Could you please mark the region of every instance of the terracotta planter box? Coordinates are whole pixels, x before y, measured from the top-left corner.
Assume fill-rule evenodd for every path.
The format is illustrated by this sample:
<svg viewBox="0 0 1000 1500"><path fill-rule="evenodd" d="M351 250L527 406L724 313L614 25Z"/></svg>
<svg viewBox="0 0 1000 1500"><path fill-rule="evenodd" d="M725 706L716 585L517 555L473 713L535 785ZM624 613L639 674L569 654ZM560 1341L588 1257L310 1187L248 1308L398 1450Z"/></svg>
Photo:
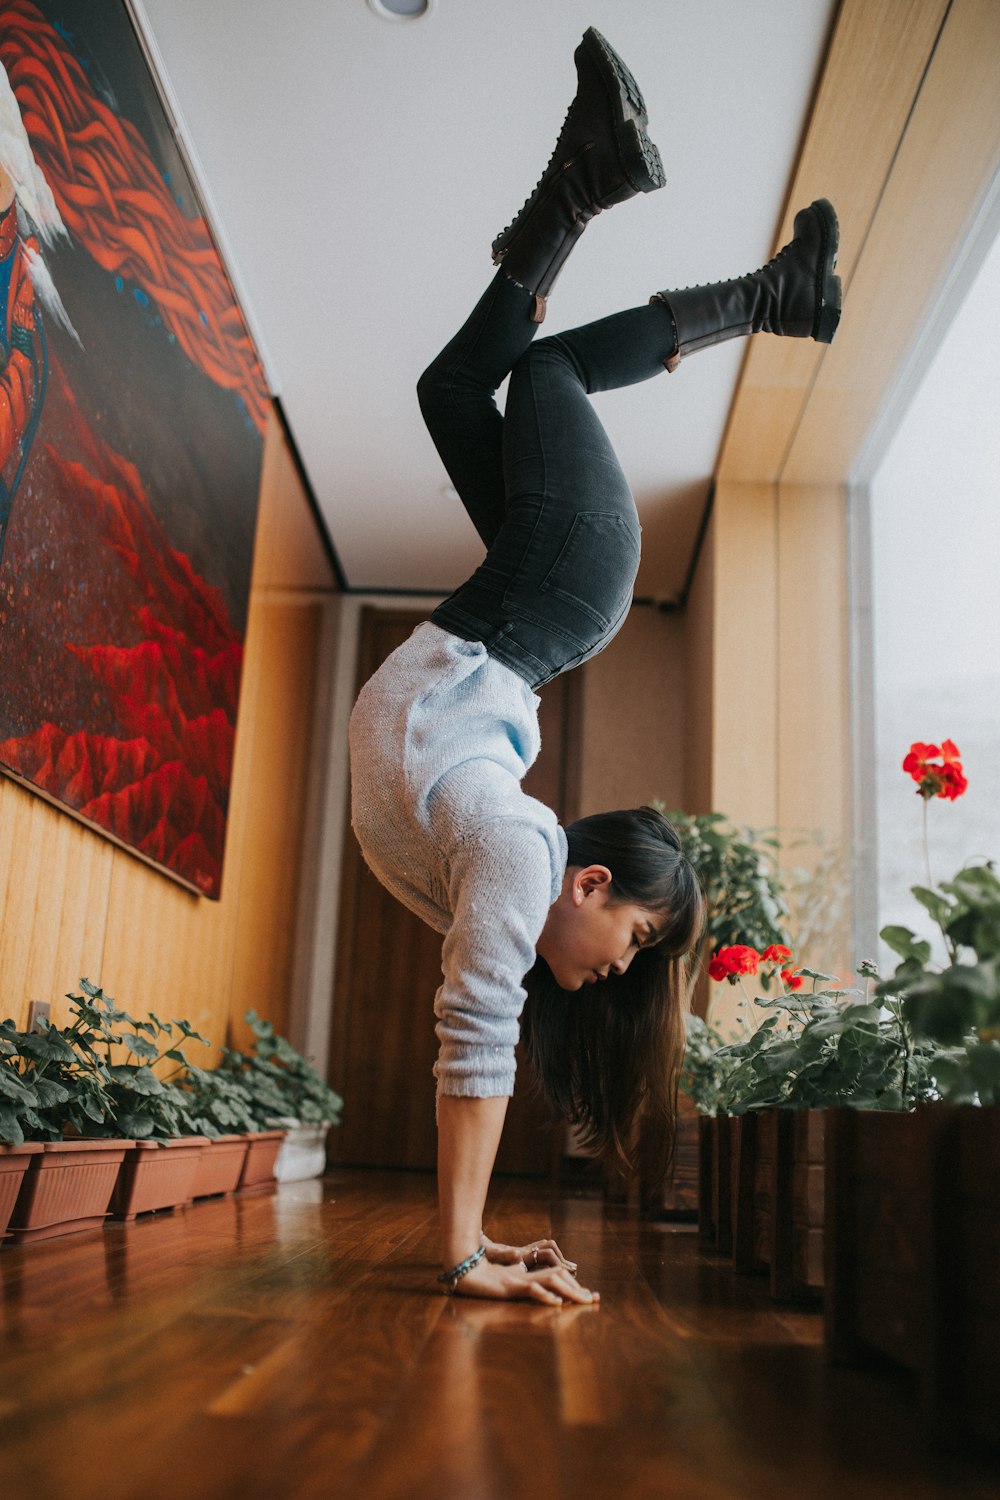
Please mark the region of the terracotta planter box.
<svg viewBox="0 0 1000 1500"><path fill-rule="evenodd" d="M7 1229L25 1174L29 1168L31 1157L41 1151L41 1143L26 1142L19 1146L0 1141L0 1240L8 1238Z"/></svg>
<svg viewBox="0 0 1000 1500"><path fill-rule="evenodd" d="M274 1169L279 1149L285 1134L283 1129L248 1133L244 1138L249 1144L238 1185L239 1191L244 1193L273 1191L277 1185Z"/></svg>
<svg viewBox="0 0 1000 1500"><path fill-rule="evenodd" d="M11 1235L17 1243L30 1242L101 1226L105 1221L121 1163L132 1142L125 1140L93 1139L76 1139L59 1142L43 1142L39 1152L32 1155L10 1222Z"/></svg>
<svg viewBox="0 0 1000 1500"><path fill-rule="evenodd" d="M111 1202L111 1216L130 1223L141 1213L184 1206L191 1202L201 1153L209 1139L200 1135L158 1141L145 1140L133 1143L123 1161Z"/></svg>
<svg viewBox="0 0 1000 1500"><path fill-rule="evenodd" d="M219 1195L228 1196L237 1189L248 1148L248 1141L244 1135L226 1135L209 1140L199 1156L193 1191L194 1199Z"/></svg>
<svg viewBox="0 0 1000 1500"><path fill-rule="evenodd" d="M826 1234L826 1345L829 1358L837 1362L860 1362L873 1355L887 1357L917 1374L927 1428L944 1444L973 1439L1000 1446L1000 1410L994 1396L1000 1342L1000 1108L955 1107L935 1103L906 1114L841 1110L827 1111Z"/></svg>

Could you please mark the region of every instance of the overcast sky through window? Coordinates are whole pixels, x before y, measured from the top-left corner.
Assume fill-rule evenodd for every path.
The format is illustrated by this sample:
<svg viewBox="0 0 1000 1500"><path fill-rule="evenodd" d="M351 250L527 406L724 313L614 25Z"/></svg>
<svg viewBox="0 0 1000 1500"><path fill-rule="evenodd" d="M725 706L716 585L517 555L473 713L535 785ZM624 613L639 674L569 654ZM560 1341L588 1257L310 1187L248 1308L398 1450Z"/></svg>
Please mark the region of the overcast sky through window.
<svg viewBox="0 0 1000 1500"><path fill-rule="evenodd" d="M970 790L954 803L935 798L929 807L931 864L934 881L950 878L964 862L987 858L1000 859L1000 239L994 245L939 349L871 485L878 850L879 926L901 921L930 936L929 918L908 894L910 885L925 882L920 800L900 764L912 741L955 740L962 753ZM882 951L882 967L894 967Z"/></svg>

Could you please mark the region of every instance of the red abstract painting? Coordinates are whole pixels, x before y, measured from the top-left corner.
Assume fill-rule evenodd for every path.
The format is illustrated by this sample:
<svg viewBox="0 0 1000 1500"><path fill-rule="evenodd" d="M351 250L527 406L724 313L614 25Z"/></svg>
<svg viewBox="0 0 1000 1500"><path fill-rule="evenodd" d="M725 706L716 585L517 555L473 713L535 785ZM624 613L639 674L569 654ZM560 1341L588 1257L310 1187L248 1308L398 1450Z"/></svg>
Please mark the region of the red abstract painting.
<svg viewBox="0 0 1000 1500"><path fill-rule="evenodd" d="M267 397L258 360L121 0L60 0L59 6L0 0L0 767L206 896L220 890Z"/></svg>

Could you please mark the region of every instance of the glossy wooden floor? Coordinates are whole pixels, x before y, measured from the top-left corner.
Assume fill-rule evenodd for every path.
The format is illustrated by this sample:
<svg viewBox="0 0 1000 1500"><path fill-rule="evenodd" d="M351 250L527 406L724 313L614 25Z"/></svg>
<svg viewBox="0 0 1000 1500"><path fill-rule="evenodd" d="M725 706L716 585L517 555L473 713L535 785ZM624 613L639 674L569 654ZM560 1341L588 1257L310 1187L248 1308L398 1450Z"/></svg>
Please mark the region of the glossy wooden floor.
<svg viewBox="0 0 1000 1500"><path fill-rule="evenodd" d="M867 1500L996 1499L1000 1474L983 1459L933 1457L924 1450L905 1379L828 1369L822 1360L819 1317L772 1307L759 1281L737 1277L699 1247L691 1226L643 1225L593 1199L569 1196L551 1204L542 1185L500 1181L488 1225L516 1240L551 1230L604 1300L600 1308L559 1309L444 1299L433 1286L435 1234L433 1179L358 1170L334 1172L322 1182L285 1185L275 1196L206 1202L183 1212L0 1253L3 1325L0 1340L0 1487L6 1500L355 1500L453 1500L601 1500L731 1500Z"/></svg>

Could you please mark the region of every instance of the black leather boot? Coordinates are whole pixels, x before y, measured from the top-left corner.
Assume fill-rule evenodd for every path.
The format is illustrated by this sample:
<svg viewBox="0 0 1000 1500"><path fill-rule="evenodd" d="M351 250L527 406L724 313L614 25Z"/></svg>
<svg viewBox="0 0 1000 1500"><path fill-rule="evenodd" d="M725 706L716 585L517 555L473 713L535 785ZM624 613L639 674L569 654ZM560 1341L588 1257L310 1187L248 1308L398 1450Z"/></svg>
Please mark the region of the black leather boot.
<svg viewBox="0 0 1000 1500"><path fill-rule="evenodd" d="M794 238L763 268L737 279L705 286L657 292L650 300L664 302L673 317L677 341L677 351L664 361L669 372L675 369L683 356L723 341L762 331L787 336L812 338L821 343L831 343L840 318L842 299L841 280L834 272L839 241L839 226L835 211L827 199L818 199L794 217Z"/></svg>
<svg viewBox="0 0 1000 1500"><path fill-rule="evenodd" d="M545 313L545 299L579 235L596 214L631 197L664 186L665 178L659 152L646 133L647 116L641 91L627 67L597 30L589 27L574 54L579 85L546 171L516 218L492 243L493 260L509 277L535 295L533 320L541 323Z"/></svg>

